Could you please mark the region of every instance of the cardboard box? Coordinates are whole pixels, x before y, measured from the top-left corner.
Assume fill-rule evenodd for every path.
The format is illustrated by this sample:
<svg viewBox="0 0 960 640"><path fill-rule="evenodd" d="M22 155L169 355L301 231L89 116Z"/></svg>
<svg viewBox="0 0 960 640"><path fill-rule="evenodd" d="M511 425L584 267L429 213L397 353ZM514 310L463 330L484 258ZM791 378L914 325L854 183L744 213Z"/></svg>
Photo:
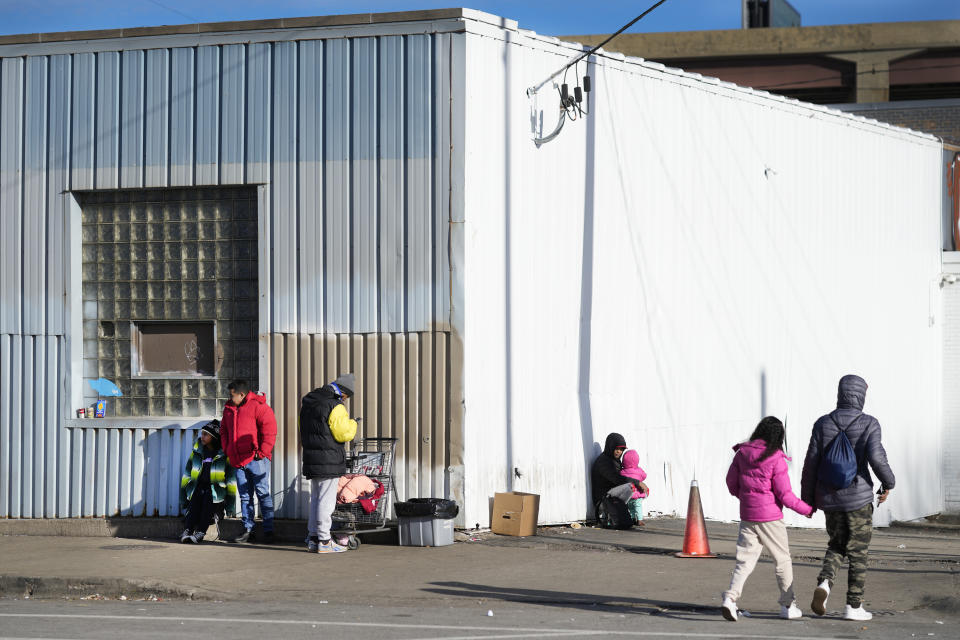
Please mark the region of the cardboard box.
<svg viewBox="0 0 960 640"><path fill-rule="evenodd" d="M496 493L494 498L493 513L491 529L494 533L515 536L529 536L536 535L539 505L539 495L520 492L510 492L506 493Z"/></svg>

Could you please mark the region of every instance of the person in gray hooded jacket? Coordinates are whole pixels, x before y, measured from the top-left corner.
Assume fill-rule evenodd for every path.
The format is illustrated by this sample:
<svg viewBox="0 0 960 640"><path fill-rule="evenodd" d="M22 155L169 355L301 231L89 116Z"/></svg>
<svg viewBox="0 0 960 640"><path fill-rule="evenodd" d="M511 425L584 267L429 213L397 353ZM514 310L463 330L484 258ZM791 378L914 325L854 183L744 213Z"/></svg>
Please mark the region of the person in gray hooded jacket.
<svg viewBox="0 0 960 640"><path fill-rule="evenodd" d="M839 379L837 409L819 418L814 424L802 472L801 500L824 511L829 542L810 608L818 615L824 615L827 597L845 556L849 559L846 620L869 620L873 616L862 607L868 547L872 536L873 486L868 464L881 482L878 505L885 500L895 485L895 477L889 465L881 440L881 429L877 419L862 412L868 383L857 375L846 375ZM833 487L821 477L820 468L825 452L842 429L846 434L857 458L857 472L851 484L844 488Z"/></svg>

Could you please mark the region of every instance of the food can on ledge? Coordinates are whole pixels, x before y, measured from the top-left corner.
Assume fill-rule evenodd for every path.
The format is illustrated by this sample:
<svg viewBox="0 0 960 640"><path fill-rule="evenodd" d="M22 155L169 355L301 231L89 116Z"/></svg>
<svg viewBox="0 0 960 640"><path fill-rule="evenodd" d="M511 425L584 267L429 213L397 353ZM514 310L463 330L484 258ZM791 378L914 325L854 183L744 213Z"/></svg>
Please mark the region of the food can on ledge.
<svg viewBox="0 0 960 640"><path fill-rule="evenodd" d="M101 400L96 403L95 410L95 418L103 418L105 417L107 402L106 400Z"/></svg>
<svg viewBox="0 0 960 640"><path fill-rule="evenodd" d="M94 418L96 407L96 405L90 405L86 410L85 414L85 418L91 419Z"/></svg>
<svg viewBox="0 0 960 640"><path fill-rule="evenodd" d="M85 418L86 409L84 408L80 408L76 410L76 418L81 419Z"/></svg>

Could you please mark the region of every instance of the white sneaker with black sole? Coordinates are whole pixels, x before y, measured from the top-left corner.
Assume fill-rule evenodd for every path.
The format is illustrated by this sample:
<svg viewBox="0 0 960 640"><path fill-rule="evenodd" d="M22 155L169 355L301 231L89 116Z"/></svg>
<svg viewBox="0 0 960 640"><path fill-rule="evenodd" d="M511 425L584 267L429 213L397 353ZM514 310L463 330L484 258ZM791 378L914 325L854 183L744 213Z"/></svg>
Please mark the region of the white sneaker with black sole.
<svg viewBox="0 0 960 640"><path fill-rule="evenodd" d="M813 595L813 599L811 603L811 609L817 616L823 616L826 612L826 605L830 592L830 586L828 581L824 579L816 588Z"/></svg>
<svg viewBox="0 0 960 640"><path fill-rule="evenodd" d="M720 609L721 609L721 613L724 619L735 622L738 620L737 606L735 602L728 597L723 597L722 603Z"/></svg>
<svg viewBox="0 0 960 640"><path fill-rule="evenodd" d="M190 529L184 529L182 533L180 535L179 539L181 543L186 543L190 541L189 539L191 534L191 533Z"/></svg>
<svg viewBox="0 0 960 640"><path fill-rule="evenodd" d="M872 619L872 614L863 608L862 604L855 608L848 604L847 603L844 618L845 620L858 621L868 621Z"/></svg>

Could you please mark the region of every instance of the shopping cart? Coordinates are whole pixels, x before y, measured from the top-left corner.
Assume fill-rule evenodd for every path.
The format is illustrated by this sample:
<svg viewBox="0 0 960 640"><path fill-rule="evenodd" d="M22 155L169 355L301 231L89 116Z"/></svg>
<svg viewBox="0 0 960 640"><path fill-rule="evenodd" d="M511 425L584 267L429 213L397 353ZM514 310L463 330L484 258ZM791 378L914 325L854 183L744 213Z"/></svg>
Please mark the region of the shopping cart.
<svg viewBox="0 0 960 640"><path fill-rule="evenodd" d="M345 504L337 503L332 516L334 527L331 533L338 542L354 550L360 546L359 534L385 531L388 507L392 500L395 486L393 473L396 438L368 437L355 443L347 458L347 472L353 474L363 474L381 483L384 491L379 499L373 512L367 513L360 503Z"/></svg>

